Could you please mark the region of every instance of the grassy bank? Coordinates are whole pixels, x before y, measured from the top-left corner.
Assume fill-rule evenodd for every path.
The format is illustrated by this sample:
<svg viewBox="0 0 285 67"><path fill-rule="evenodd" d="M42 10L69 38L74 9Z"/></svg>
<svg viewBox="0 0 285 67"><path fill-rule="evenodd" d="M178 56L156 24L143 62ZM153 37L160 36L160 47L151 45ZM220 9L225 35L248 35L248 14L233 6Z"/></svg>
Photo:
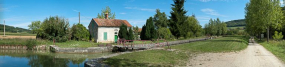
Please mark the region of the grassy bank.
<svg viewBox="0 0 285 67"><path fill-rule="evenodd" d="M260 40L262 41L258 40L257 42L263 46L268 50L271 52L281 60L284 62L285 62L285 41L284 40L280 41L278 41L270 40L268 44L266 41L267 40Z"/></svg>
<svg viewBox="0 0 285 67"><path fill-rule="evenodd" d="M174 51L162 50L150 50L138 52L128 53L129 54L124 54L117 56L109 58L103 62L113 66L156 66L154 67L161 66L167 66L184 65L191 56L191 54L213 52L221 52L238 51L246 48L248 43L248 37L240 36L230 36L228 37L221 37L216 39L203 41L195 42L184 44L173 46L170 47L173 49L174 49Z"/></svg>

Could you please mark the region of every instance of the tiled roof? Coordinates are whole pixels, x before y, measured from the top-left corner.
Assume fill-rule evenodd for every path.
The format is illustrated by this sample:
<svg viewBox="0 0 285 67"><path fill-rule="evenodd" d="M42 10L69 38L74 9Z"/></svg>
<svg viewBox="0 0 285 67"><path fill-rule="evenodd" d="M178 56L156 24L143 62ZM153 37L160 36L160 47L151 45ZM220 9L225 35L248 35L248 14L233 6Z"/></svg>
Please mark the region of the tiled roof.
<svg viewBox="0 0 285 67"><path fill-rule="evenodd" d="M92 18L92 20L93 20L97 23L100 28L100 26L103 27L105 26L110 27L119 27L123 24L127 25L128 27L132 27L132 26L129 22L125 20L113 19L102 19L96 18Z"/></svg>

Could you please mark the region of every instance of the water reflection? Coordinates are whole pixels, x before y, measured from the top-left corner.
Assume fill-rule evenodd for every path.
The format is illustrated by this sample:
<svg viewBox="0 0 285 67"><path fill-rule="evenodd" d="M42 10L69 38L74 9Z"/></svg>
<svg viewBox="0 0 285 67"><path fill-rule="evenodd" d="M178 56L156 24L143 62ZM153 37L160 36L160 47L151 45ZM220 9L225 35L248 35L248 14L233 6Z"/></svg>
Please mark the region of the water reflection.
<svg viewBox="0 0 285 67"><path fill-rule="evenodd" d="M110 54L111 53L105 53L87 54L70 54L56 53L52 53L44 51L35 51L17 50L0 50L0 67L8 67L12 66L23 67L84 67L84 61L95 58Z"/></svg>

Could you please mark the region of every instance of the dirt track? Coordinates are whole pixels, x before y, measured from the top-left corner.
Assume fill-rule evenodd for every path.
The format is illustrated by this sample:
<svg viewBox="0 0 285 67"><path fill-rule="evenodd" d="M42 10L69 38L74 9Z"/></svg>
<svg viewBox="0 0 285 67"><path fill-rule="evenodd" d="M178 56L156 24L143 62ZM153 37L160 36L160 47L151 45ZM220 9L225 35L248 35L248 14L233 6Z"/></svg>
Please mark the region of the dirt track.
<svg viewBox="0 0 285 67"><path fill-rule="evenodd" d="M254 40L249 40L253 43L249 43L248 47L244 50L238 52L220 53L210 53L200 54L194 57L192 57L187 65L187 66L192 67L285 67L285 64L283 63L275 56L270 52L264 48L264 47L259 44L254 42Z"/></svg>

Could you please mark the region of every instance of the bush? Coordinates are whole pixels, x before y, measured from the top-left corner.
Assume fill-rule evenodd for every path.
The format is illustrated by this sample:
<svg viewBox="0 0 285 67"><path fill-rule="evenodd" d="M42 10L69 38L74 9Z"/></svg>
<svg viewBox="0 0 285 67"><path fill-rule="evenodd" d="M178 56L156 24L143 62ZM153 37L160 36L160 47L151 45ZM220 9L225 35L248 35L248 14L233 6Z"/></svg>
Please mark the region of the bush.
<svg viewBox="0 0 285 67"><path fill-rule="evenodd" d="M27 40L25 45L27 46L27 50L32 50L35 45L36 47L37 41L36 40L30 39L28 40Z"/></svg>
<svg viewBox="0 0 285 67"><path fill-rule="evenodd" d="M282 32L279 33L279 35L277 31L276 30L273 36L273 39L277 40L281 40L283 37Z"/></svg>

